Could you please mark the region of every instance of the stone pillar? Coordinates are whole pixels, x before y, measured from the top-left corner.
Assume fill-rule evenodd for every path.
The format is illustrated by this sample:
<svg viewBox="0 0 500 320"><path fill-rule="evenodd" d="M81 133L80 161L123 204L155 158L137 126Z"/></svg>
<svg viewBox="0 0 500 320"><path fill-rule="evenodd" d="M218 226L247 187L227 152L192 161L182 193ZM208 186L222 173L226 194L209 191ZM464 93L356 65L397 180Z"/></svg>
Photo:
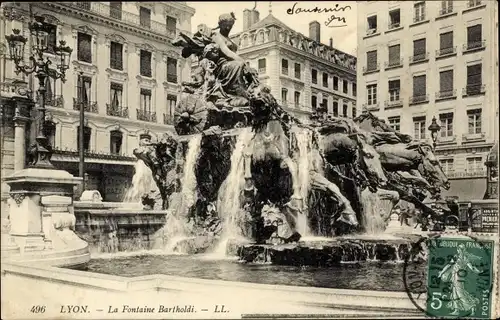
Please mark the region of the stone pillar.
<svg viewBox="0 0 500 320"><path fill-rule="evenodd" d="M14 171L18 171L24 169L26 161L25 159L26 153L26 146L25 144L26 138L25 134L26 124L28 121L28 119L21 117L14 117L15 130L14 153Z"/></svg>

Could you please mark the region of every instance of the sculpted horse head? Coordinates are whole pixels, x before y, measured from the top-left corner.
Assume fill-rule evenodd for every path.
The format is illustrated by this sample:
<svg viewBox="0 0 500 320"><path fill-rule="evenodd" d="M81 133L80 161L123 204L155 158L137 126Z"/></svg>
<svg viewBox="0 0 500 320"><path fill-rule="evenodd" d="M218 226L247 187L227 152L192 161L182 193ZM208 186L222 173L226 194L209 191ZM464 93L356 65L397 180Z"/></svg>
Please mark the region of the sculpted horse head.
<svg viewBox="0 0 500 320"><path fill-rule="evenodd" d="M438 160L433 152L432 146L427 143L415 143L407 145L407 150L416 150L421 156L421 161L418 166L418 171L433 187L438 188L442 188L446 190L450 189L450 183L447 177L443 171Z"/></svg>
<svg viewBox="0 0 500 320"><path fill-rule="evenodd" d="M143 141L138 148L134 149L133 152L134 156L143 161L152 171L154 175L166 176L166 172L175 164L175 157L178 143L172 135L166 132L161 139L156 143L152 143L149 141Z"/></svg>
<svg viewBox="0 0 500 320"><path fill-rule="evenodd" d="M383 186L387 183L388 179L384 171L382 164L380 160L380 156L373 146L371 145L369 136L365 134L360 132L352 135L352 139L356 141L358 145L358 160L369 181L369 184L373 187Z"/></svg>

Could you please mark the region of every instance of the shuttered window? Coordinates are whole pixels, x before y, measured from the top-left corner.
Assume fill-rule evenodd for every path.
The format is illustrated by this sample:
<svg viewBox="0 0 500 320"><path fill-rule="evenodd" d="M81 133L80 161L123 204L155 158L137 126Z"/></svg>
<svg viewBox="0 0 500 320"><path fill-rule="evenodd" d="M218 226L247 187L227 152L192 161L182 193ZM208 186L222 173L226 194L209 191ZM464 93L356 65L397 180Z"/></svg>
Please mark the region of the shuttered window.
<svg viewBox="0 0 500 320"><path fill-rule="evenodd" d="M440 34L440 54L445 54L452 53L453 51L453 31L449 31L451 32L448 32Z"/></svg>
<svg viewBox="0 0 500 320"><path fill-rule="evenodd" d="M264 58L258 60L258 72L260 72L265 73L266 71L266 59Z"/></svg>
<svg viewBox="0 0 500 320"><path fill-rule="evenodd" d="M426 75L423 75L419 76L414 76L413 79L413 96L416 97L422 97L426 95Z"/></svg>
<svg viewBox="0 0 500 320"><path fill-rule="evenodd" d="M453 84L454 77L453 76L453 70L446 70L448 71L444 71L440 72L440 91L441 95L451 95L453 90L454 85Z"/></svg>
<svg viewBox="0 0 500 320"><path fill-rule="evenodd" d="M477 46L480 46L482 39L482 26L483 25L479 24L477 25L471 26L467 28L467 47L469 48L473 48Z"/></svg>
<svg viewBox="0 0 500 320"><path fill-rule="evenodd" d="M482 84L482 64L475 64L477 65L472 65L467 67L467 86L475 85L479 85Z"/></svg>
<svg viewBox="0 0 500 320"><path fill-rule="evenodd" d="M377 68L377 51L375 50L373 51L371 51L367 52L367 70L376 70Z"/></svg>
<svg viewBox="0 0 500 320"><path fill-rule="evenodd" d="M397 45L389 46L389 64L390 66L399 65L400 61L400 46L399 44Z"/></svg>
<svg viewBox="0 0 500 320"><path fill-rule="evenodd" d="M338 115L338 103L339 102L335 101L333 103L333 114L336 118Z"/></svg>
<svg viewBox="0 0 500 320"><path fill-rule="evenodd" d="M423 55L425 55L426 51L426 39L424 38L422 39L414 40L413 43L413 52L415 57Z"/></svg>

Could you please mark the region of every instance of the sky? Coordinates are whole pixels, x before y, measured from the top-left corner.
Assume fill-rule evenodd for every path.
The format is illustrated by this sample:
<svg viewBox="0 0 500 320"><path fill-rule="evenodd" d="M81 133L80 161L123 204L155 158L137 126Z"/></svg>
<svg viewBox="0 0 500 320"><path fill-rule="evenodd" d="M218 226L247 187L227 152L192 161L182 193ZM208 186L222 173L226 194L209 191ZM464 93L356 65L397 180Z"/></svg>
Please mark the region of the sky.
<svg viewBox="0 0 500 320"><path fill-rule="evenodd" d="M357 5L355 1L303 1L299 2L287 1L225 2L208 1L192 2L188 1L187 5L197 10L191 20L191 24L194 32L197 26L203 23L211 27L216 27L219 15L233 11L237 19L231 33L234 34L242 31L243 21L243 9L252 9L257 2L256 10L260 11L260 20L264 19L269 13L270 8L275 17L294 30L303 34L309 37L309 22L316 20L321 24L321 43L328 44L330 37L333 37L333 47L350 54L356 55L357 27ZM287 11L295 5L295 12L297 9L332 8L336 8L339 12L302 12L288 15ZM345 18L345 23L336 19L329 23L329 27L325 25L333 14L336 18ZM347 25L343 27L330 27L330 26ZM344 7L343 11L338 9Z"/></svg>

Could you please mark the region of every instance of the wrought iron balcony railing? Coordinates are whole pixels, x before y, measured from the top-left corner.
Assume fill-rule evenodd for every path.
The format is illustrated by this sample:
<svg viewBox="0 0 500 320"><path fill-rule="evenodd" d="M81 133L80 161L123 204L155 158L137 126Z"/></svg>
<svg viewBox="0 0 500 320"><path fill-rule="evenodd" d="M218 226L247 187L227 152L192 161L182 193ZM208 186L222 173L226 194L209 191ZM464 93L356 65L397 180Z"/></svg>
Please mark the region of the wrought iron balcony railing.
<svg viewBox="0 0 500 320"><path fill-rule="evenodd" d="M473 8L481 5L482 3L482 1L480 0L469 0L467 3L467 8Z"/></svg>
<svg viewBox="0 0 500 320"><path fill-rule="evenodd" d="M424 12L423 14L415 16L414 15L413 22L414 23L416 23L421 22L426 20L426 16Z"/></svg>
<svg viewBox="0 0 500 320"><path fill-rule="evenodd" d="M288 75L288 68L286 68L282 67L282 72L281 73L285 75Z"/></svg>
<svg viewBox="0 0 500 320"><path fill-rule="evenodd" d="M266 73L266 68L259 68L258 71L260 73Z"/></svg>
<svg viewBox="0 0 500 320"><path fill-rule="evenodd" d="M83 107L85 112L98 113L98 106L97 102L84 101L80 101L76 98L73 98L73 109L79 111L81 107Z"/></svg>
<svg viewBox="0 0 500 320"><path fill-rule="evenodd" d="M444 8L440 9L439 14L441 16L445 15L450 14L453 12L453 7L451 6L446 7L448 8Z"/></svg>
<svg viewBox="0 0 500 320"><path fill-rule="evenodd" d="M128 108L120 106L114 106L110 104L106 104L106 109L107 115L112 116L126 118L130 117L129 116Z"/></svg>
<svg viewBox="0 0 500 320"><path fill-rule="evenodd" d="M379 71L380 67L380 64L378 63L374 64L367 65L366 67L363 67L363 73L367 73Z"/></svg>
<svg viewBox="0 0 500 320"><path fill-rule="evenodd" d="M445 99L452 98L456 97L456 89L452 89L454 90L448 90L436 92L435 96L436 100L440 100Z"/></svg>
<svg viewBox="0 0 500 320"><path fill-rule="evenodd" d="M459 171L449 170L446 174L447 177L452 179L455 178L460 178L479 177L483 177L487 174L486 170L480 169L475 169L477 170L473 170Z"/></svg>
<svg viewBox="0 0 500 320"><path fill-rule="evenodd" d="M456 54L456 46L452 46L454 47L443 48L436 50L436 57L440 57L448 55Z"/></svg>
<svg viewBox="0 0 500 320"><path fill-rule="evenodd" d="M63 108L64 106L64 100L62 95L47 95L46 93L45 98L45 105L54 107ZM38 101L39 101L39 97L38 92L36 96Z"/></svg>
<svg viewBox="0 0 500 320"><path fill-rule="evenodd" d="M385 62L384 65L385 69L387 69L399 67L403 65L403 58L400 58L402 59L391 61Z"/></svg>
<svg viewBox="0 0 500 320"><path fill-rule="evenodd" d="M145 121L150 122L157 122L157 119L156 112L149 111L140 109L137 109L137 120Z"/></svg>
<svg viewBox="0 0 500 320"><path fill-rule="evenodd" d="M426 53L418 54L414 55L409 57L409 62L410 64L420 62L427 61L429 57L429 55L427 51Z"/></svg>
<svg viewBox="0 0 500 320"><path fill-rule="evenodd" d="M428 94L423 94L421 95L415 95L409 98L409 103L411 104L424 103L429 101L429 99Z"/></svg>
<svg viewBox="0 0 500 320"><path fill-rule="evenodd" d="M462 89L462 95L465 96L470 96L479 95L485 93L485 85L483 84L470 84L472 85L467 85L466 87Z"/></svg>
<svg viewBox="0 0 500 320"><path fill-rule="evenodd" d="M172 38L176 37L176 32L170 28L167 28L166 24L150 20L146 24L143 20L142 23L139 15L113 8L106 4L99 2L60 2L59 4L72 7L75 7L79 9L88 11L98 15L121 21L123 23L142 28L147 29L153 32Z"/></svg>
<svg viewBox="0 0 500 320"><path fill-rule="evenodd" d="M403 104L403 102L401 98L400 98L396 100L386 100L385 103L385 107L390 107L388 108L402 106Z"/></svg>
<svg viewBox="0 0 500 320"><path fill-rule="evenodd" d="M400 27L401 26L400 22L390 22L388 25L388 30L396 29Z"/></svg>
<svg viewBox="0 0 500 320"><path fill-rule="evenodd" d="M486 40L481 40L483 41L468 42L467 44L463 44L463 51L466 52L475 50L484 49L486 45Z"/></svg>
<svg viewBox="0 0 500 320"><path fill-rule="evenodd" d="M110 68L112 69L119 70L123 70L123 59L110 58Z"/></svg>
<svg viewBox="0 0 500 320"><path fill-rule="evenodd" d="M163 115L163 123L166 125L173 125L174 123L174 117L172 115L164 114Z"/></svg>

